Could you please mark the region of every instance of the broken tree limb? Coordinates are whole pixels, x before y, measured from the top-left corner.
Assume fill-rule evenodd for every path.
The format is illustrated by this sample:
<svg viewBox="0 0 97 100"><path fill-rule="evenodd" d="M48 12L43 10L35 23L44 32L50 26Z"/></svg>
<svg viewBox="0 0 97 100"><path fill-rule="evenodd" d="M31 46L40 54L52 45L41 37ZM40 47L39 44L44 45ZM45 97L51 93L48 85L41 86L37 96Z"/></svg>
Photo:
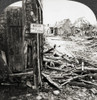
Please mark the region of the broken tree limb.
<svg viewBox="0 0 97 100"><path fill-rule="evenodd" d="M52 70L61 71L65 71L65 70L55 67L45 66L48 68Z"/></svg>
<svg viewBox="0 0 97 100"><path fill-rule="evenodd" d="M57 60L57 61L50 59L48 59L44 58L43 61L46 62L55 62L53 63L62 65L64 63L60 60Z"/></svg>
<svg viewBox="0 0 97 100"><path fill-rule="evenodd" d="M72 73L63 74L59 74L51 75L51 78L58 79L64 79L64 81L63 82L67 80L65 79L67 79L71 76L76 76L77 74L70 72Z"/></svg>
<svg viewBox="0 0 97 100"><path fill-rule="evenodd" d="M97 88L97 84L96 84L92 82L81 79L82 82L92 85Z"/></svg>
<svg viewBox="0 0 97 100"><path fill-rule="evenodd" d="M74 80L79 78L79 76L75 76L75 77L69 79L62 84L60 85L63 86L69 83ZM80 75L80 77L81 77L81 76Z"/></svg>
<svg viewBox="0 0 97 100"><path fill-rule="evenodd" d="M84 67L84 70L97 72L97 68L92 68ZM77 70L81 70L83 68L76 68Z"/></svg>
<svg viewBox="0 0 97 100"><path fill-rule="evenodd" d="M97 89L93 88L89 90L91 91L91 92L96 95L97 93Z"/></svg>
<svg viewBox="0 0 97 100"><path fill-rule="evenodd" d="M78 79L79 78L83 78L87 76L92 76L97 75L97 74L87 74L85 75L79 75L69 79L67 79L67 81L62 84L61 83L61 88L64 84L65 85L69 83L74 80Z"/></svg>
<svg viewBox="0 0 97 100"><path fill-rule="evenodd" d="M92 87L91 85L88 85L83 82L78 82L74 81L68 84L70 85L82 87L88 88L88 89Z"/></svg>
<svg viewBox="0 0 97 100"><path fill-rule="evenodd" d="M48 81L49 82L53 85L60 90L61 88L58 84L53 81L52 80L49 76L50 75L43 74L45 73L42 73L43 77L45 77Z"/></svg>
<svg viewBox="0 0 97 100"><path fill-rule="evenodd" d="M62 60L62 58L60 57L50 57L52 56L48 57L50 56L45 56L46 59L58 60Z"/></svg>
<svg viewBox="0 0 97 100"><path fill-rule="evenodd" d="M10 83L1 83L0 85L7 86L17 86L19 84L17 83L12 84Z"/></svg>
<svg viewBox="0 0 97 100"><path fill-rule="evenodd" d="M55 46L52 48L51 48L44 52L44 54L47 53L51 53L49 52L54 51L55 47Z"/></svg>
<svg viewBox="0 0 97 100"><path fill-rule="evenodd" d="M9 74L10 77L22 76L29 75L33 75L33 71L30 71L28 72L21 73Z"/></svg>
<svg viewBox="0 0 97 100"><path fill-rule="evenodd" d="M56 79L63 79L65 77L56 75L54 76L55 75L51 76L51 78Z"/></svg>

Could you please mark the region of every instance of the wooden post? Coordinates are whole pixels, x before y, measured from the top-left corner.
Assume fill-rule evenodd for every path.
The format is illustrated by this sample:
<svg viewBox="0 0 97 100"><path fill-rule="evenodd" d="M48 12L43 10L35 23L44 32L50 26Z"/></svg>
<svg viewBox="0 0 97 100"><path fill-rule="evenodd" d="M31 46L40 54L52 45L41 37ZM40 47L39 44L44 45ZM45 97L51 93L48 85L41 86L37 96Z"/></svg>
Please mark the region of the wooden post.
<svg viewBox="0 0 97 100"><path fill-rule="evenodd" d="M35 23L40 24L42 21L40 16L43 16L41 15L40 15L38 7L40 7L38 1L39 0L26 0L26 1L23 6L26 6L24 7L25 13L24 17L25 21L25 27L26 27L24 35L25 34L26 34L26 38L25 36L27 42L28 42L28 45L30 45L32 49L30 55L32 61L30 62L32 63L31 66L33 68L34 84L37 90L40 85L41 87L42 82L41 84L41 72L42 60L40 56L42 56L42 49L41 51L42 47L41 49L42 45L42 41L44 40L40 39L43 37L39 34L41 33L30 33L30 27L31 23ZM28 57L29 59L29 56L27 52ZM29 43L30 40L31 43Z"/></svg>
<svg viewBox="0 0 97 100"><path fill-rule="evenodd" d="M42 84L41 81L41 69L40 56L40 48L39 50L40 45L39 42L40 44L39 39L39 34L37 34L37 53L38 65L38 76L39 84L41 85Z"/></svg>
<svg viewBox="0 0 97 100"><path fill-rule="evenodd" d="M40 49L41 49L40 46L40 33L37 33L37 67L36 65L37 69L36 67L37 70L35 70L36 75L35 76L37 77L33 77L36 79L37 83L38 84L35 84L37 88L39 84L41 86L42 85L41 76L41 65L40 52L41 54ZM40 15L41 17L40 13L39 9L40 10L37 4L36 5L36 11L37 9L36 17L38 20L37 19L37 24L41 23L40 22ZM35 81L35 83L36 83L36 82Z"/></svg>

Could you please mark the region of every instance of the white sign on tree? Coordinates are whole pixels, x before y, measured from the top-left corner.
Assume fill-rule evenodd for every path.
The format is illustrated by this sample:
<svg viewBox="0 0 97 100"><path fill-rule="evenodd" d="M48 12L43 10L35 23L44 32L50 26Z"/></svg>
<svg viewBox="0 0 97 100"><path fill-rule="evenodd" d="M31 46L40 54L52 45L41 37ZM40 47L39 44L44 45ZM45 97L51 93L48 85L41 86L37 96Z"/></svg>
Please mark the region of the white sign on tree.
<svg viewBox="0 0 97 100"><path fill-rule="evenodd" d="M30 32L33 33L43 33L43 24L38 24L32 23L34 24L31 24L30 28Z"/></svg>

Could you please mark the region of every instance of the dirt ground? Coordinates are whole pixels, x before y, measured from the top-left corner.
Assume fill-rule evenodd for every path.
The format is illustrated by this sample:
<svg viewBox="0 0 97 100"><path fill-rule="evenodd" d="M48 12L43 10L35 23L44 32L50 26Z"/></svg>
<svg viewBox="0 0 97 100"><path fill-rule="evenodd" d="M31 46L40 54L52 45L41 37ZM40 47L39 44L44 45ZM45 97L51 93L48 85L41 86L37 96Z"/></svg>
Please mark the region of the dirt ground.
<svg viewBox="0 0 97 100"><path fill-rule="evenodd" d="M72 86L68 85L64 86L62 90L61 91L57 90L56 89L51 87L50 85L50 88L48 84L48 87L45 89L41 90L37 92L38 91L25 87L16 87L18 86L14 87L12 86L0 87L0 100L97 100L97 94L93 94L91 90L89 89L83 88L85 87ZM55 93L54 95L54 91L59 91L59 94L56 95Z"/></svg>

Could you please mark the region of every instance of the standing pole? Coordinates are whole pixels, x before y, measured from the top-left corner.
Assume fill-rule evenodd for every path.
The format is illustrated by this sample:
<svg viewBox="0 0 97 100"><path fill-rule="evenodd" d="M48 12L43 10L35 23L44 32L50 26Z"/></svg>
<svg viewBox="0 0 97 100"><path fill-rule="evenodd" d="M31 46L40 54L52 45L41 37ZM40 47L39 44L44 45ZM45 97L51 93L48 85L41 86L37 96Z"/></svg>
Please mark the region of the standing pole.
<svg viewBox="0 0 97 100"><path fill-rule="evenodd" d="M41 81L41 71L40 66L41 68L40 63L40 54L39 50L40 52L39 47L40 47L39 40L39 34L37 32L37 57L38 61L37 59L38 63L38 67L37 65L38 69L38 79L40 86L42 84Z"/></svg>

